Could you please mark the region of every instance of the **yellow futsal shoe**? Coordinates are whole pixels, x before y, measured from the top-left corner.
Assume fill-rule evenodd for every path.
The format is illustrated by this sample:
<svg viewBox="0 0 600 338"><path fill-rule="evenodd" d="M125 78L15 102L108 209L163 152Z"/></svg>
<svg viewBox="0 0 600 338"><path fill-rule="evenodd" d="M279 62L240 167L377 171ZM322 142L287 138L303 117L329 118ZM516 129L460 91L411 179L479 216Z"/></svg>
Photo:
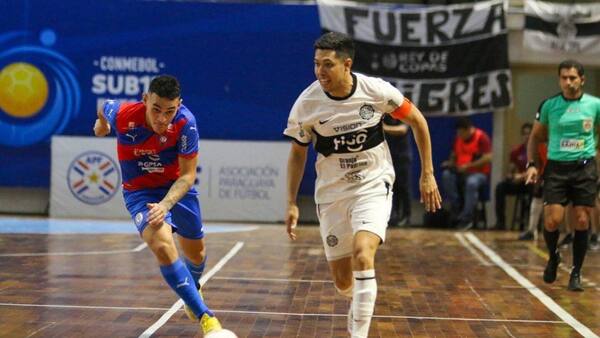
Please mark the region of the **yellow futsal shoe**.
<svg viewBox="0 0 600 338"><path fill-rule="evenodd" d="M200 326L205 336L206 335L210 333L222 330L222 327L219 321L215 316L211 316L206 313L204 313L201 318L200 321Z"/></svg>
<svg viewBox="0 0 600 338"><path fill-rule="evenodd" d="M184 303L184 310L188 318L193 321L196 322L198 321L198 317L196 316L192 310L188 305ZM202 300L203 301L204 301L202 293L200 288L199 290L198 288L199 295Z"/></svg>

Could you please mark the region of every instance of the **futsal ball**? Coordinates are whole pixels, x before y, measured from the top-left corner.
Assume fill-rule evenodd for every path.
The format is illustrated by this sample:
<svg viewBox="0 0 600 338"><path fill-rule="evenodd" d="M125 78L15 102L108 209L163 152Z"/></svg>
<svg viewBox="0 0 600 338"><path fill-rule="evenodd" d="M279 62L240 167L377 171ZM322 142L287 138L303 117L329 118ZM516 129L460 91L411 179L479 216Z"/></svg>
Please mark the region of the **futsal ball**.
<svg viewBox="0 0 600 338"><path fill-rule="evenodd" d="M42 72L35 66L31 64L23 62L17 62L8 65L0 71L0 108L9 115L16 118L27 118L36 114L45 106L48 96L48 83L46 78Z"/></svg>
<svg viewBox="0 0 600 338"><path fill-rule="evenodd" d="M222 330L211 332L205 335L205 338L237 338L237 335L231 331L226 329L222 329Z"/></svg>

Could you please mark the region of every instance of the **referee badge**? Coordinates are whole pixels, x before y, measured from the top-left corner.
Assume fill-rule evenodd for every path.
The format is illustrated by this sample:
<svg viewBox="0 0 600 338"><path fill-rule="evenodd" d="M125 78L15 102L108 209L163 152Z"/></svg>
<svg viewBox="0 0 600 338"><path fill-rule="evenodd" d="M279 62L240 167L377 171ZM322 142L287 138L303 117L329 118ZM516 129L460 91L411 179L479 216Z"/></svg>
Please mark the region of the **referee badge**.
<svg viewBox="0 0 600 338"><path fill-rule="evenodd" d="M591 131L593 127L593 123L592 119L584 119L583 122L583 129L585 132L589 132Z"/></svg>

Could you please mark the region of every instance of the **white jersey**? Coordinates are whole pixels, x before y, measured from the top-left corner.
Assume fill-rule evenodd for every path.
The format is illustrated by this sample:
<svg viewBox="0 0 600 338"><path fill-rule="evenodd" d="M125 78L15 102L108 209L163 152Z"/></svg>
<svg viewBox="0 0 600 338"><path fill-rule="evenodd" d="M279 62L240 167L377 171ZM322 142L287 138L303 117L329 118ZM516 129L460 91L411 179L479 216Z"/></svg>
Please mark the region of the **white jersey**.
<svg viewBox="0 0 600 338"><path fill-rule="evenodd" d="M389 150L384 138L382 119L385 113L390 113L403 104L404 98L400 91L384 80L359 74L353 73L353 88L346 98L335 98L328 95L316 81L301 93L291 110L284 134L292 138L298 143L305 145L312 143L318 154L316 165L317 177L315 191L316 204L327 203L354 196L369 194L372 187L383 181L391 185L394 181L394 171Z"/></svg>

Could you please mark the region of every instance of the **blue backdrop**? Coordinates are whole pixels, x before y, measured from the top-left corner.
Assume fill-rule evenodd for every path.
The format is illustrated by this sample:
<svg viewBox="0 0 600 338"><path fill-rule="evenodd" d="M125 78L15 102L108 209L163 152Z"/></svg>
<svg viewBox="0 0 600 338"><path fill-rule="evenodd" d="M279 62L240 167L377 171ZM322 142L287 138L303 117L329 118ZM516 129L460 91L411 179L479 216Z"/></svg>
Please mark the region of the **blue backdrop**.
<svg viewBox="0 0 600 338"><path fill-rule="evenodd" d="M11 0L0 2L0 132L0 186L48 187L50 174L50 138L52 134L73 135L91 135L97 105L106 98L139 100L150 78L160 73L176 75L182 83L184 103L196 114L201 139L281 140L288 113L297 95L315 79L312 70L313 42L321 33L315 5L218 4L212 3L149 1L82 1ZM434 161L438 164L447 157L454 134L453 118L428 119L433 134ZM312 195L315 173L310 165L300 192ZM491 132L491 113L474 117L475 123ZM413 186L417 188L418 162L413 167Z"/></svg>

